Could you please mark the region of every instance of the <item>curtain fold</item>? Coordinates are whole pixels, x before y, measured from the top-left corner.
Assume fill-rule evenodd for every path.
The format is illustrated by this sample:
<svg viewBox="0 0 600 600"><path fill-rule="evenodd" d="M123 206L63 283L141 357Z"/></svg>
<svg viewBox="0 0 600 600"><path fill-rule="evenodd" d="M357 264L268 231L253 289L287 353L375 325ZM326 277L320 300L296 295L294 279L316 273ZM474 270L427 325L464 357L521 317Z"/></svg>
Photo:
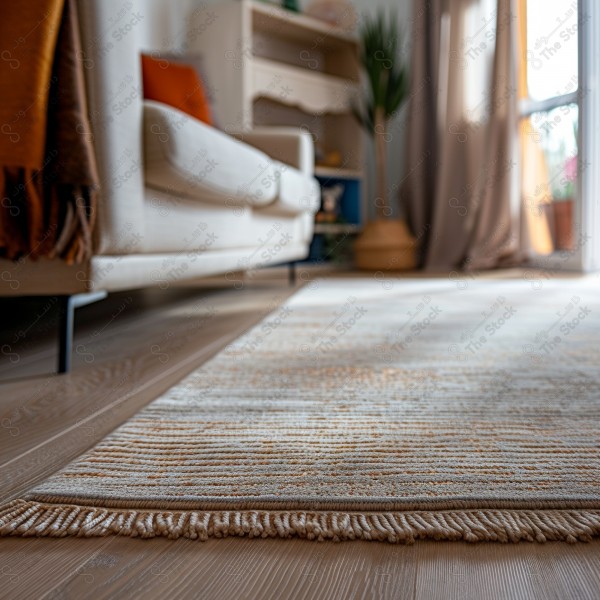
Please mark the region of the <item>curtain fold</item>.
<svg viewBox="0 0 600 600"><path fill-rule="evenodd" d="M420 265L430 270L490 268L520 264L527 255L528 242L519 187L520 170L517 104L517 26L513 0L415 0L411 78L412 88L409 111L407 175L401 196L409 225L420 242Z"/></svg>

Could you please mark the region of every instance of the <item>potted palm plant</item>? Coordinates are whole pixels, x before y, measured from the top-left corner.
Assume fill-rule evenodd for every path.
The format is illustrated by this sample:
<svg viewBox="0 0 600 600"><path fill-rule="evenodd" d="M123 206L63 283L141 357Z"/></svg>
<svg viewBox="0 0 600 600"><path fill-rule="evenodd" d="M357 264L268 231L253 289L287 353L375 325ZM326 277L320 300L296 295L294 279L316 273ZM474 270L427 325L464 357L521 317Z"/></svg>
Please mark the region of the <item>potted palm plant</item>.
<svg viewBox="0 0 600 600"><path fill-rule="evenodd" d="M404 221L390 218L392 214L387 183L387 172L388 144L391 138L388 131L391 118L395 115L408 96L408 73L399 55L401 37L396 17L387 18L383 10L374 17L367 17L360 28L361 52L361 63L366 76L366 94L361 106L354 106L354 115L372 138L374 145L376 180L375 219L369 222L355 243L355 259L357 267L372 270L394 270L414 268L416 264L415 243Z"/></svg>

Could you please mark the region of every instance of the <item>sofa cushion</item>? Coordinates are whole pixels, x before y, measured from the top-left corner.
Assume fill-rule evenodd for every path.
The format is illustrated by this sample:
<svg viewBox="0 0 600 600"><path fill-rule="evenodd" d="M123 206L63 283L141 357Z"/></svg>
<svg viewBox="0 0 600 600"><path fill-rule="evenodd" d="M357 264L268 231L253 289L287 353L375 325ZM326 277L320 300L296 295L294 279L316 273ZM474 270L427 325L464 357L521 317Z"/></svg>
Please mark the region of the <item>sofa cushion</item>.
<svg viewBox="0 0 600 600"><path fill-rule="evenodd" d="M202 82L205 95L208 102L213 127L220 129L224 129L217 118L215 109L216 103L216 90L212 85L206 74L206 69L204 57L202 54L194 52L190 53L177 53L161 52L157 56L161 59L165 59L171 63L187 65L193 67Z"/></svg>
<svg viewBox="0 0 600 600"><path fill-rule="evenodd" d="M203 83L195 68L191 65L173 62L163 58L156 58L149 55L141 54L144 99L161 102L178 109L212 126L213 121L208 99Z"/></svg>
<svg viewBox="0 0 600 600"><path fill-rule="evenodd" d="M264 153L167 105L152 101L144 101L144 133L145 179L148 187L191 198L233 205L248 204L252 206L264 206L274 201L279 187L273 183L278 179L273 161Z"/></svg>
<svg viewBox="0 0 600 600"><path fill-rule="evenodd" d="M311 240L305 238L305 226L302 216L308 213L294 214L273 214L265 209L247 206L230 209L222 205L204 203L200 204L197 200L174 197L156 190L147 189L144 222L146 234L136 252L141 253L185 253L192 259L194 254L201 252L212 252L224 249L246 249L246 252L240 254L240 266L255 255L261 255L267 246L301 242L306 243Z"/></svg>

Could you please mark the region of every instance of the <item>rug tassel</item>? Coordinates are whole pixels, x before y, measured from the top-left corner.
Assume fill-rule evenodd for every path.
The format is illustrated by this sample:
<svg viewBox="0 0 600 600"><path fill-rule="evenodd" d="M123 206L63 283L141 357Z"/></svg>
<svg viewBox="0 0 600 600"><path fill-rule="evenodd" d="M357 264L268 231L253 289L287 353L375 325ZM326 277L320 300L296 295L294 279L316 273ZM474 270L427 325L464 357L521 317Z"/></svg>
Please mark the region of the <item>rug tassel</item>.
<svg viewBox="0 0 600 600"><path fill-rule="evenodd" d="M25 500L14 500L0 510L0 536L12 536L62 537L66 536L97 537L112 535L147 538L159 536L171 539L183 538L205 540L211 537L237 536L282 538L297 537L308 539L341 541L356 539L386 541L394 543L413 543L415 539L515 542L526 540L542 543L548 541L588 541L600 535L600 510L485 510L411 511L395 513L366 513L279 511L142 511L49 504Z"/></svg>

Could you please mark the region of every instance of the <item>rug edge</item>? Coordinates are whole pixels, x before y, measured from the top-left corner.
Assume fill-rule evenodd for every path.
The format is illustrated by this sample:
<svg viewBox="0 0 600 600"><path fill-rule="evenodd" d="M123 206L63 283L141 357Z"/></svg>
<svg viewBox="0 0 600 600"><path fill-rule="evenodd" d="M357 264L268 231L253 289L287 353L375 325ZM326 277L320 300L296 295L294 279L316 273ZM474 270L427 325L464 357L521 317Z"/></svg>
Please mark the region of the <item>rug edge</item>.
<svg viewBox="0 0 600 600"><path fill-rule="evenodd" d="M190 511L115 509L64 504L52 504L19 499L0 506L0 536L41 537L103 537L111 535L146 538L161 537L205 540L226 537L270 538L298 538L322 541L368 540L410 544L419 539L477 542L490 541L506 543L524 541L543 543L547 541L588 542L600 535L600 510L574 509L541 510L479 509L432 511L376 512L291 511L287 510L265 511L250 510Z"/></svg>

